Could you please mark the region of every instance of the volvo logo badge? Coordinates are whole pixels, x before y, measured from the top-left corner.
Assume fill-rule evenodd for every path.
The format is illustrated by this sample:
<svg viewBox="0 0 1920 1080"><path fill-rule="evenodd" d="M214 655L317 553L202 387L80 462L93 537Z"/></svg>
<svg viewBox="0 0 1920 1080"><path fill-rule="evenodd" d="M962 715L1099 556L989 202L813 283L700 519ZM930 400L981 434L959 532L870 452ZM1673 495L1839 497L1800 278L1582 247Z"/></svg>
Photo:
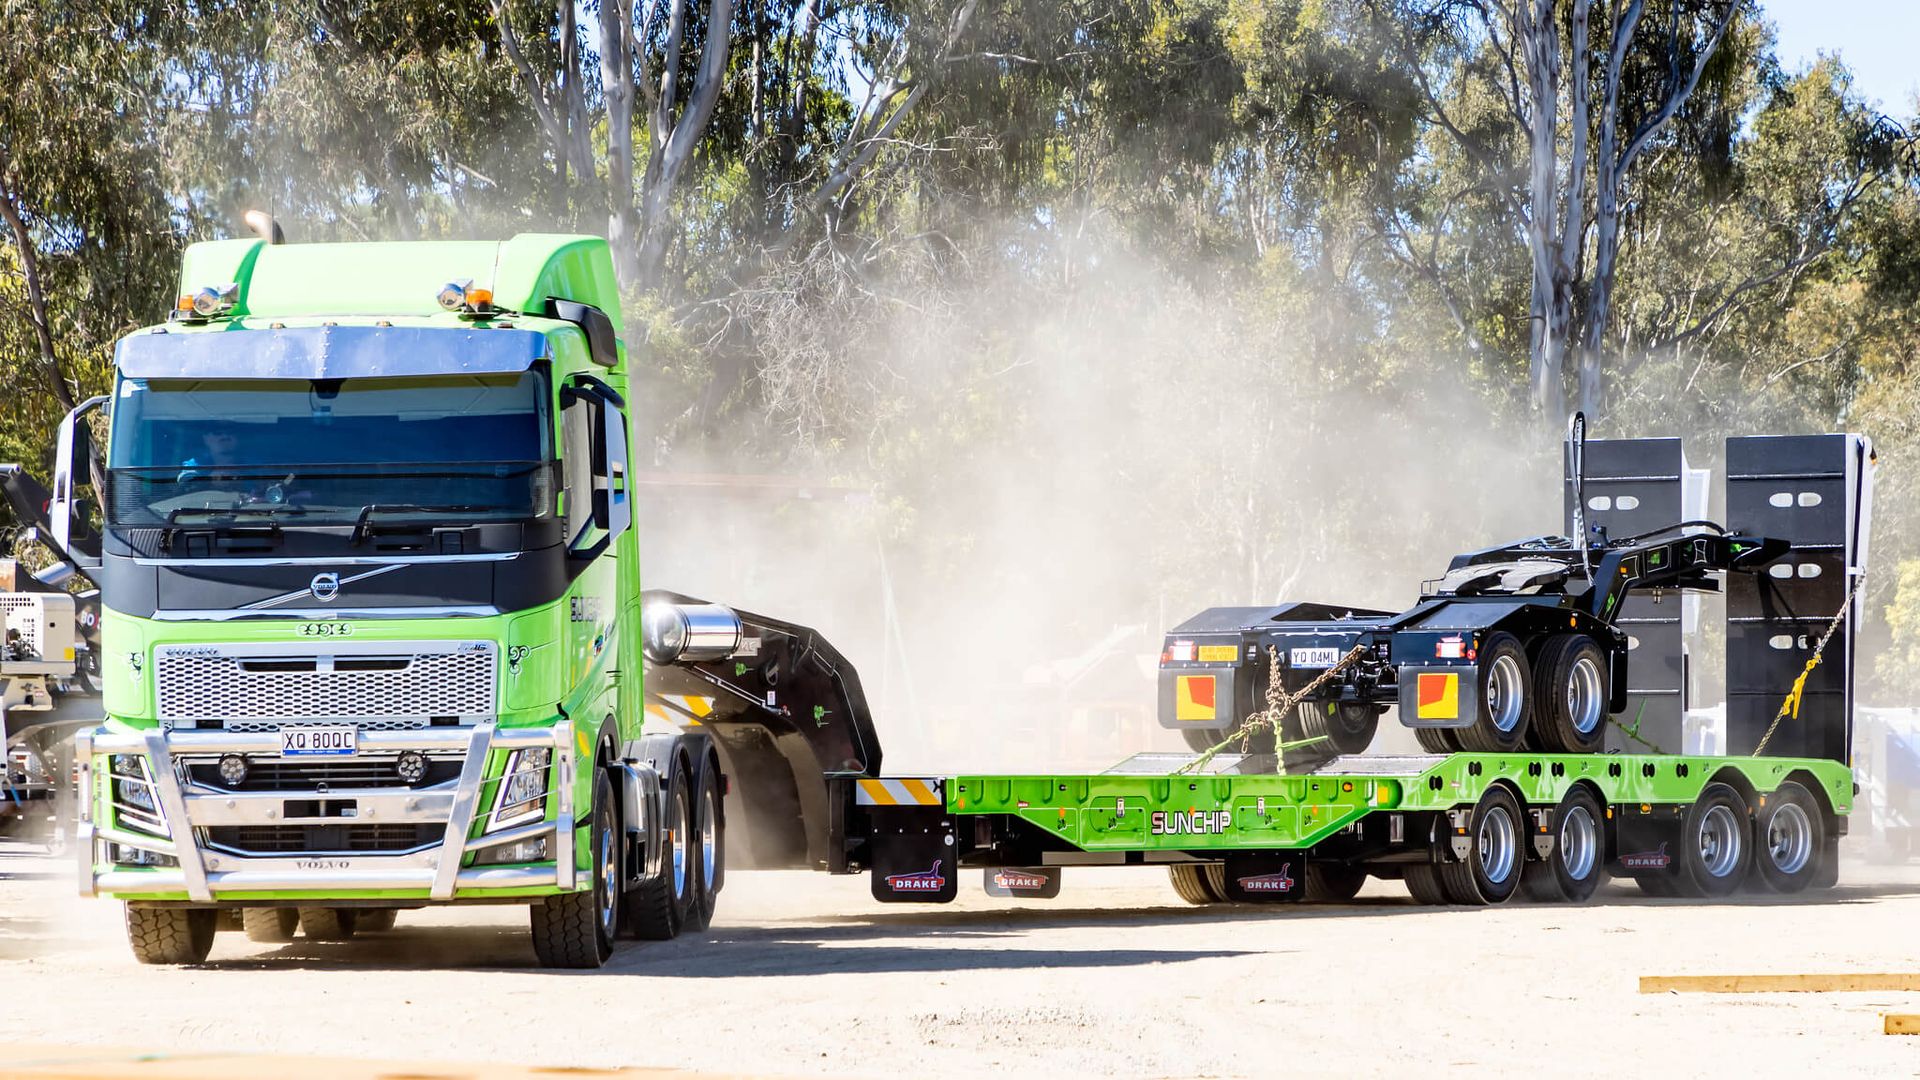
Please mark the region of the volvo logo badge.
<svg viewBox="0 0 1920 1080"><path fill-rule="evenodd" d="M340 590L340 577L338 573L328 572L316 575L310 582L309 590L314 599L321 602L330 602L337 596Z"/></svg>

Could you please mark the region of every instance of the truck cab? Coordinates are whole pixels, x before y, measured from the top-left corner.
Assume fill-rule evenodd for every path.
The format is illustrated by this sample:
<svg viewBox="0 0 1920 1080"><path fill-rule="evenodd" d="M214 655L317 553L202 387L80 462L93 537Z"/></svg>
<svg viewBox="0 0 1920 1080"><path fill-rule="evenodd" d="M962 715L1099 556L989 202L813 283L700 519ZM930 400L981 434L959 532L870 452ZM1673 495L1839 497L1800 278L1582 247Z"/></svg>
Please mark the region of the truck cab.
<svg viewBox="0 0 1920 1080"><path fill-rule="evenodd" d="M197 244L187 251L173 317L119 342L112 393L84 404L63 424L54 487L54 532L97 528L98 555L82 568L100 584L105 724L80 743L85 792L78 844L82 890L128 901L128 935L140 960L172 963L204 957L213 932L236 910L250 937L341 936L390 923L394 911L440 901L530 904L536 949L549 965L596 966L620 930L667 937L710 914L721 860L718 759L700 734L643 730L643 667L636 633L641 598L628 466L627 372L616 285L604 240L527 234L503 242L283 245L244 240ZM81 493L97 481L91 513Z"/></svg>

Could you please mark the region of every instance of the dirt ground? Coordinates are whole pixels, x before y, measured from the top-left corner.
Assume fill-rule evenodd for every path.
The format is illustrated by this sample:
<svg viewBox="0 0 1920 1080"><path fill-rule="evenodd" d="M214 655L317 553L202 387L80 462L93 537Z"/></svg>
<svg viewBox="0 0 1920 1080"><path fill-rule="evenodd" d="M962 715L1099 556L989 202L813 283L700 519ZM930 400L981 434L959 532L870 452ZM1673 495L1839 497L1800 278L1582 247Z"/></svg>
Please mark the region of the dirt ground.
<svg viewBox="0 0 1920 1080"><path fill-rule="evenodd" d="M1920 1012L1920 993L1639 994L1637 977L1650 974L1920 972L1920 869L1847 865L1840 888L1811 901L1659 902L1610 886L1593 905L1431 910L1413 907L1398 883L1372 881L1356 903L1332 907L1191 908L1179 901L1158 869L1079 871L1056 901L993 900L973 885L949 908L884 907L869 900L864 879L793 873L731 874L715 928L670 944L626 944L600 973L535 971L521 908L466 908L404 913L396 930L346 943L257 946L223 932L207 965L192 970L137 967L121 939L119 905L75 898L66 866L20 844L0 844L0 1043L136 1046L175 1051L245 1050L584 1066L646 1065L795 1075L924 1076L1221 1076L1534 1073L1657 1075L1920 1075L1920 1039L1881 1034L1882 1012Z"/></svg>

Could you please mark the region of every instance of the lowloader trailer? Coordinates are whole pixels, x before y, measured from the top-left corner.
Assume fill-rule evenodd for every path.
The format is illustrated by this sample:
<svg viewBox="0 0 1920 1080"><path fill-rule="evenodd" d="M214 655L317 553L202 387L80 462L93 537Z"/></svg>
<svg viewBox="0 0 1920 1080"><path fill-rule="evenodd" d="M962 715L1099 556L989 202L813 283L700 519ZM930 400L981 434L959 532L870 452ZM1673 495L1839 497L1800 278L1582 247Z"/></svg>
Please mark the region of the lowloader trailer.
<svg viewBox="0 0 1920 1080"><path fill-rule="evenodd" d="M1501 752L1370 758L1329 752L1138 757L1103 775L890 777L855 668L813 629L640 585L628 449L633 439L616 285L602 240L526 234L504 242L308 245L223 240L188 249L174 317L120 341L112 393L84 403L62 422L50 500L49 551L100 586L103 725L78 737L77 866L82 893L123 901L131 950L142 963L196 963L235 921L255 941L334 940L391 926L397 912L438 903L527 906L535 954L545 966L598 967L622 936L659 940L708 925L730 866L868 873L875 898L916 903L951 900L964 867L1007 896L1050 895L1065 865L1164 864L1189 900L1349 897L1366 875L1403 878L1422 900L1495 903L1520 887L1581 899L1610 867L1656 892L1721 893L1750 880L1788 891L1828 882L1853 789L1838 761ZM1711 562L1754 560L1719 534L1705 541ZM89 437L103 408L108 437L103 460Z"/></svg>

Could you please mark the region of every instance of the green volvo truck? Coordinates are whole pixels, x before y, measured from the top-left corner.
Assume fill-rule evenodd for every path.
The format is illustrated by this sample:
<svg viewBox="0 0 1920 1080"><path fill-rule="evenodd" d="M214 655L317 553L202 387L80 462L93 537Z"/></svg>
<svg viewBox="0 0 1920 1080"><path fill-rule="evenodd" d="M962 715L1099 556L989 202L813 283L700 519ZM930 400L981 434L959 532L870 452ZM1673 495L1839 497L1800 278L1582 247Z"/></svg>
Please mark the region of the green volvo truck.
<svg viewBox="0 0 1920 1080"><path fill-rule="evenodd" d="M524 234L503 242L291 245L236 239L189 248L173 317L121 340L111 394L83 403L60 428L48 547L100 585L104 725L79 738L78 870L83 893L123 900L132 952L144 963L197 963L234 923L256 942L342 938L391 926L395 913L432 904L507 903L528 906L537 958L546 966L597 967L622 935L661 940L710 921L728 865L869 874L871 896L890 903L951 901L966 867L1000 896L1054 896L1067 866L1166 865L1179 892L1196 903L1349 898L1369 876L1404 879L1417 900L1493 904L1522 890L1543 898L1584 900L1608 873L1634 876L1648 892L1712 895L1750 884L1789 892L1830 882L1853 791L1844 756L1555 753L1522 744L1501 752L1371 756L1300 747L1198 755L1140 755L1103 774L888 777L857 671L811 628L641 586L635 538L628 370L609 251L597 238ZM1259 664L1286 619L1222 624L1221 653L1164 660L1175 682ZM1524 652L1503 651L1520 709L1546 708ZM1583 591L1564 573L1544 606L1576 612ZM1475 678L1475 638L1444 674ZM1416 659L1372 652L1369 671ZM1695 588L1728 564L1703 557ZM1762 631L1805 616L1757 616Z"/></svg>

